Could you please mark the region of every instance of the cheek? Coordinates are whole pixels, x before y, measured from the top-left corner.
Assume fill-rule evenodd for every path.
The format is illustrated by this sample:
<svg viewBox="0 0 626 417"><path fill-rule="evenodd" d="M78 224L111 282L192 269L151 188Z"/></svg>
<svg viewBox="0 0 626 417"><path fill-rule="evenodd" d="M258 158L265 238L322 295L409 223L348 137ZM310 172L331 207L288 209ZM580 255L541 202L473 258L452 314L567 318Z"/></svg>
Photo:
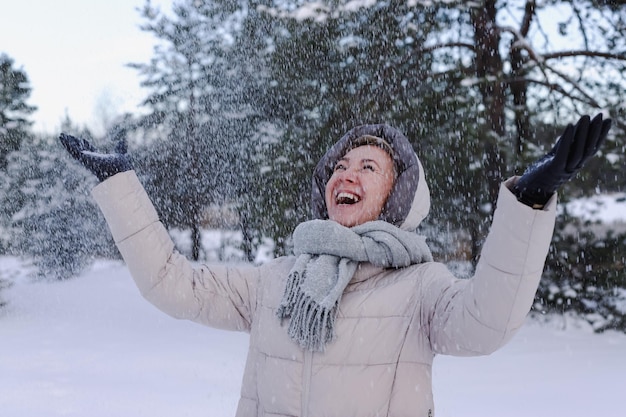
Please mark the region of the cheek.
<svg viewBox="0 0 626 417"><path fill-rule="evenodd" d="M370 185L374 198L376 205L382 207L385 203L391 191L394 183L385 178L380 178Z"/></svg>
<svg viewBox="0 0 626 417"><path fill-rule="evenodd" d="M332 192L334 181L332 176L327 183L326 182L324 197L327 208L329 207L329 205L332 200Z"/></svg>
<svg viewBox="0 0 626 417"><path fill-rule="evenodd" d="M364 191L368 191L377 198L384 198L386 194L387 190L387 183L383 177L377 177L372 179L368 184L363 186Z"/></svg>

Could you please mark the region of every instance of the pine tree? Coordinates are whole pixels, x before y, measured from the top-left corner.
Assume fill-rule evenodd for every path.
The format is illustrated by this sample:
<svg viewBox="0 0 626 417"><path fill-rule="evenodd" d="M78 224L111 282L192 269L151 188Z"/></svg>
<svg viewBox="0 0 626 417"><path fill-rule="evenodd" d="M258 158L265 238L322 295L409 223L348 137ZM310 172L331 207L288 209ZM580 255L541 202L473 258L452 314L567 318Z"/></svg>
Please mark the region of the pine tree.
<svg viewBox="0 0 626 417"><path fill-rule="evenodd" d="M244 2L228 1L202 2L182 1L174 5L171 15L162 14L147 4L141 15L147 20L142 29L155 35L160 42L150 64L132 64L144 79L142 85L152 90L145 104L151 113L143 119L142 126L158 137L139 161L145 172L144 182L164 222L171 227L181 227L192 231L192 258L198 260L201 248L200 231L204 211L210 204L220 204L237 195L244 188L239 173L248 167L248 157L252 152L244 144L253 139L252 127L254 116L249 103L253 97L249 88L252 71L256 70L242 45L238 44Z"/></svg>
<svg viewBox="0 0 626 417"><path fill-rule="evenodd" d="M27 119L37 108L26 103L30 95L31 91L28 78L24 70L14 68L14 60L4 53L0 55L0 171L6 167L6 158L9 153L18 149L23 140L28 136L29 128L32 123Z"/></svg>
<svg viewBox="0 0 626 417"><path fill-rule="evenodd" d="M66 279L77 275L97 257L116 257L114 244L108 233L101 233L107 228L104 220L88 191L94 184L94 177L68 156L55 138L38 138L22 145L19 151L14 151L8 156L6 171L0 174L0 182L3 191L0 195L0 219L4 229L2 239L10 254L24 258L35 266L39 277L50 279ZM91 139L88 132L81 132L82 136Z"/></svg>

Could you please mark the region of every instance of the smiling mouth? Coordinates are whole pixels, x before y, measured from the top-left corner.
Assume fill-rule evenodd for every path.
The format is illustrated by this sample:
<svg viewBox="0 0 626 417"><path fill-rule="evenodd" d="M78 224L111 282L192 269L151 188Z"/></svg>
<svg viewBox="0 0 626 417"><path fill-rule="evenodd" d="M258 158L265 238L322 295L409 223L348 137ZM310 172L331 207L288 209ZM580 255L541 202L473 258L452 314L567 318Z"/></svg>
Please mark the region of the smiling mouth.
<svg viewBox="0 0 626 417"><path fill-rule="evenodd" d="M345 192L340 192L336 197L335 202L339 205L350 205L358 203L361 200L359 196L351 193Z"/></svg>

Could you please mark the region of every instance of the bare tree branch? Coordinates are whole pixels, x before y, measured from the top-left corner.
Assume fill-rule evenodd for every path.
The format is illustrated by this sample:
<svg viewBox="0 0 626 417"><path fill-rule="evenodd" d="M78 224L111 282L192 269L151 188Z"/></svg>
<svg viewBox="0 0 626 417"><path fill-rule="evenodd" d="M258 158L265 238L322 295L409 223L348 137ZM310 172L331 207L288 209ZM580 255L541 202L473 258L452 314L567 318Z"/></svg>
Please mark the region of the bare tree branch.
<svg viewBox="0 0 626 417"><path fill-rule="evenodd" d="M577 91L585 97L588 101L588 103L595 107L600 107L599 103L588 94L583 89L576 80L574 80L569 76L551 66L547 65L544 62L545 67L562 79L568 83Z"/></svg>
<svg viewBox="0 0 626 417"><path fill-rule="evenodd" d="M584 19L581 15L581 10L576 6L575 2L572 2L572 10L577 19L578 19L578 23L580 28L580 33L581 33L583 37L584 43L586 49L589 49L589 39L588 37Z"/></svg>
<svg viewBox="0 0 626 417"><path fill-rule="evenodd" d="M609 59L613 59L622 61L626 61L626 54L622 53L613 53L596 51L584 50L571 50L567 51L562 51L551 53L541 55L544 60L578 56L595 57Z"/></svg>
<svg viewBox="0 0 626 417"><path fill-rule="evenodd" d="M541 85L547 88L548 90L556 92L575 101L578 101L594 107L601 107L592 99L590 100L588 96L582 93L584 97L580 97L572 94L564 89L560 84L543 80L536 79L530 78L524 78L522 81L518 78L511 78L507 80L512 83L515 82L523 81L529 84Z"/></svg>
<svg viewBox="0 0 626 417"><path fill-rule="evenodd" d="M580 86L578 81L573 79L569 76L550 65L545 61L555 59L580 56L600 58L626 61L626 55L587 50L576 50L562 51L546 54L537 53L531 45L526 40L522 33L514 28L508 27L500 27L501 31L512 33L517 40L512 43L511 50L517 48L526 50L531 60L537 63L537 67L543 74L547 81L549 78L546 69L555 74L562 79L585 98L585 102L595 107L600 107L599 103L594 99ZM574 100L574 96L566 93L564 89L561 92ZM551 87L552 83L546 83L545 85Z"/></svg>
<svg viewBox="0 0 626 417"><path fill-rule="evenodd" d="M536 3L534 0L530 0L526 2L524 17L520 26L519 32L524 39L528 34L530 27L532 21L535 14L535 9Z"/></svg>
<svg viewBox="0 0 626 417"><path fill-rule="evenodd" d="M421 48L416 51L420 53L427 52L432 52L438 49L453 48L457 47L461 48L465 48L475 52L475 45L473 44L461 42L452 42L448 43L443 43Z"/></svg>

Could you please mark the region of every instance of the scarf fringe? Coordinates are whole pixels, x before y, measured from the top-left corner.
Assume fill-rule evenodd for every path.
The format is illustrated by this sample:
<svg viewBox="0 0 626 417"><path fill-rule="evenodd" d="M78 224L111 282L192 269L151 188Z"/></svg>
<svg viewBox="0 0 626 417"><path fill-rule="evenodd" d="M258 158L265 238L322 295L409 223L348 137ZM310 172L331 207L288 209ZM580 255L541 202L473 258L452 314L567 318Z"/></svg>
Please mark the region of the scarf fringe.
<svg viewBox="0 0 626 417"><path fill-rule="evenodd" d="M290 321L288 330L288 334L292 340L296 341L302 348L317 351L323 352L326 344L334 339L334 334L333 330L339 301L330 309L321 306L310 297L304 294L300 289L300 285L305 278L305 274L294 272L288 279L283 303L279 306L277 313L278 317L282 319L289 317Z"/></svg>

